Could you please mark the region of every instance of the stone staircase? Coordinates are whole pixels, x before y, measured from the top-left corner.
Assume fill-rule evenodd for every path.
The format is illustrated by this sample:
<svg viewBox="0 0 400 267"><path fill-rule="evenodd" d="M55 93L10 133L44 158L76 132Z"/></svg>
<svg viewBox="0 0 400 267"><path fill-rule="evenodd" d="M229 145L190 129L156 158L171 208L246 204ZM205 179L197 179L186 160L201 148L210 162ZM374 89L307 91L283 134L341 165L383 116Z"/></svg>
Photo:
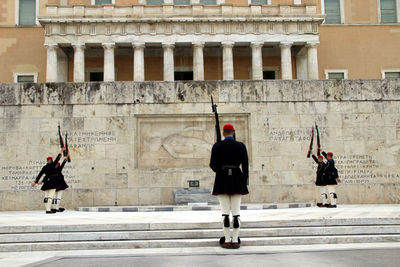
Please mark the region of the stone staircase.
<svg viewBox="0 0 400 267"><path fill-rule="evenodd" d="M219 222L189 223L114 223L110 224L93 222L93 224L45 225L19 226L6 226L0 227L0 252L41 251L68 250L119 249L148 248L197 247L218 247L218 241L222 234ZM242 222L241 238L243 246L298 245L323 244L358 243L400 242L400 218L394 217L392 218L330 218L254 221Z"/></svg>

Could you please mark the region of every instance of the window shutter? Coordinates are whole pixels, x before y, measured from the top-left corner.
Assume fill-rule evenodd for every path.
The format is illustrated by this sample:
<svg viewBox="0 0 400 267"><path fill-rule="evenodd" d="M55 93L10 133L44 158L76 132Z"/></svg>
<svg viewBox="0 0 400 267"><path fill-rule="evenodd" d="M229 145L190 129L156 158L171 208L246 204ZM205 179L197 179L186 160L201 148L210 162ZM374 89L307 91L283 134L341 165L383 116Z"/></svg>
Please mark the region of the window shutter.
<svg viewBox="0 0 400 267"><path fill-rule="evenodd" d="M252 5L253 4L257 4L268 5L268 0L251 0Z"/></svg>
<svg viewBox="0 0 400 267"><path fill-rule="evenodd" d="M344 79L344 73L336 72L331 72L333 73L328 73L328 79Z"/></svg>
<svg viewBox="0 0 400 267"><path fill-rule="evenodd" d="M112 0L95 0L95 5L110 4L112 4Z"/></svg>
<svg viewBox="0 0 400 267"><path fill-rule="evenodd" d="M163 4L163 0L147 0L147 4L150 5L162 5Z"/></svg>
<svg viewBox="0 0 400 267"><path fill-rule="evenodd" d="M381 0L381 22L384 23L397 23L396 0Z"/></svg>
<svg viewBox="0 0 400 267"><path fill-rule="evenodd" d="M385 72L385 78L389 79L392 78L400 78L400 72Z"/></svg>
<svg viewBox="0 0 400 267"><path fill-rule="evenodd" d="M26 25L31 26L35 25L36 11L36 1L34 0L20 0L19 3L19 25Z"/></svg>
<svg viewBox="0 0 400 267"><path fill-rule="evenodd" d="M190 0L174 0L174 4L177 5L190 5Z"/></svg>
<svg viewBox="0 0 400 267"><path fill-rule="evenodd" d="M18 75L17 80L17 82L28 82L33 83L34 81L34 76L32 75Z"/></svg>
<svg viewBox="0 0 400 267"><path fill-rule="evenodd" d="M340 6L340 0L325 0L325 12L326 14L325 23L330 24L339 24L341 23Z"/></svg>
<svg viewBox="0 0 400 267"><path fill-rule="evenodd" d="M205 4L216 5L216 0L200 0L200 4Z"/></svg>

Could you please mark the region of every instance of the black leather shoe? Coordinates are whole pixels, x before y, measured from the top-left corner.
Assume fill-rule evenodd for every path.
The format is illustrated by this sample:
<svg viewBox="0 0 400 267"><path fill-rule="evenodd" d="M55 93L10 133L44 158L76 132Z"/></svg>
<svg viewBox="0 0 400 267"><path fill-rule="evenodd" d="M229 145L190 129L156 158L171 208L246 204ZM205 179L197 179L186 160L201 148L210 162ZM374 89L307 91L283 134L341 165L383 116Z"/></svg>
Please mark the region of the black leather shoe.
<svg viewBox="0 0 400 267"><path fill-rule="evenodd" d="M229 249L231 248L231 243L223 243L221 246L222 248Z"/></svg>
<svg viewBox="0 0 400 267"><path fill-rule="evenodd" d="M52 212L55 213L57 212L57 209L51 209Z"/></svg>
<svg viewBox="0 0 400 267"><path fill-rule="evenodd" d="M337 206L335 205L331 205L327 206L327 208L337 208Z"/></svg>
<svg viewBox="0 0 400 267"><path fill-rule="evenodd" d="M62 212L66 209L62 208L57 209L59 210L55 210L58 212Z"/></svg>
<svg viewBox="0 0 400 267"><path fill-rule="evenodd" d="M232 249L236 249L240 248L240 243L231 243L231 244L230 248Z"/></svg>
<svg viewBox="0 0 400 267"><path fill-rule="evenodd" d="M51 210L50 211L46 211L46 214L52 214L56 212L52 210Z"/></svg>

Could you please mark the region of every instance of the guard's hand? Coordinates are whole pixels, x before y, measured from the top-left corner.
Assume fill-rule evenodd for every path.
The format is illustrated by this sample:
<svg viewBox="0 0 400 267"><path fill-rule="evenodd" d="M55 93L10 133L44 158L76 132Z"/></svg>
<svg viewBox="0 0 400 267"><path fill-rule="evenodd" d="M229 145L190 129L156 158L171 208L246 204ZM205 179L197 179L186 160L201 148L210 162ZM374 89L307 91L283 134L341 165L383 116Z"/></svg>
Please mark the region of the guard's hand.
<svg viewBox="0 0 400 267"><path fill-rule="evenodd" d="M341 183L341 182L340 178L337 178L337 182Z"/></svg>
<svg viewBox="0 0 400 267"><path fill-rule="evenodd" d="M33 187L37 184L33 182L31 185L31 187Z"/></svg>
<svg viewBox="0 0 400 267"><path fill-rule="evenodd" d="M65 150L66 150L65 147L62 147L61 150L62 155Z"/></svg>
<svg viewBox="0 0 400 267"><path fill-rule="evenodd" d="M40 185L44 182L41 181L37 183L39 184L37 185Z"/></svg>

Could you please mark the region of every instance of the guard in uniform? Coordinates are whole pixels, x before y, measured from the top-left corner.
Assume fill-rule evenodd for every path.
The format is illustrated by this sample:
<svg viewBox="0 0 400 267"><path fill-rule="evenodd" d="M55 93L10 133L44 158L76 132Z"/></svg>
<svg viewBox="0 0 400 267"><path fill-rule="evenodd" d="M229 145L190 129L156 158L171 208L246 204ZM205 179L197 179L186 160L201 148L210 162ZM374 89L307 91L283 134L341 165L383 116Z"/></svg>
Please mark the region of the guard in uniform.
<svg viewBox="0 0 400 267"><path fill-rule="evenodd" d="M322 203L317 203L317 206L320 207L326 207L330 204L327 203L327 188L326 183L324 179L324 172L326 164L323 160L323 156L319 155L317 158L313 153L312 157L313 159L318 165L316 173L316 180L315 184L320 188L322 200Z"/></svg>
<svg viewBox="0 0 400 267"><path fill-rule="evenodd" d="M322 154L327 160L327 162L324 169L324 180L326 181L327 187L330 197L330 204L326 206L328 207L326 208L336 208L337 206L337 195L335 189L336 186L338 182L341 182L338 176L338 172L335 166L335 164L333 158L333 153L331 152L327 152L329 153L322 152Z"/></svg>
<svg viewBox="0 0 400 267"><path fill-rule="evenodd" d="M235 140L233 136L235 132L233 125L227 123L223 128L223 132L224 140L215 144L212 148L210 163L210 167L216 174L214 186L212 194L217 196L220 203L222 214L222 220L224 236L220 239L220 243L223 248L240 248L239 232L240 226L240 212L241 196L249 193L247 187L249 174L248 167L248 156L246 146L242 143ZM233 221L229 219L230 213L232 213ZM231 239L230 229L231 225L233 227Z"/></svg>
<svg viewBox="0 0 400 267"><path fill-rule="evenodd" d="M62 197L63 191L69 187L65 181L64 176L62 173L62 171L67 161L67 158L65 158L62 163L63 164L57 163L56 166L56 170L58 177L59 185L57 189L56 190L55 196L53 200L52 209L50 209L54 212L62 212L66 209L62 208L60 208L60 204Z"/></svg>
<svg viewBox="0 0 400 267"><path fill-rule="evenodd" d="M51 205L52 205L56 189L59 185L58 176L55 168L61 157L64 148L63 148L60 154L59 153L54 161L53 161L52 157L48 157L47 160L47 164L43 167L35 180L32 184L32 187L36 185L37 184L44 184L41 188L41 190L45 192L44 203L45 203L46 213L55 213L55 212L51 210ZM40 179L45 173L45 176L41 182Z"/></svg>

